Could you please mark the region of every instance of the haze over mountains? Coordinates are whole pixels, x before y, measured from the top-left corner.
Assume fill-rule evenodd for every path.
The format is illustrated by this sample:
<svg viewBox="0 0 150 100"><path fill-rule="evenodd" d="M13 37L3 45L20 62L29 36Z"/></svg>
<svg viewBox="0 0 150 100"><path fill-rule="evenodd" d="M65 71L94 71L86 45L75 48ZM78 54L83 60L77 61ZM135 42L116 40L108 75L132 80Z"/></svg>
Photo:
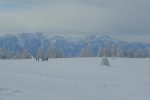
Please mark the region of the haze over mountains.
<svg viewBox="0 0 150 100"><path fill-rule="evenodd" d="M115 39L111 37L107 36L98 36L94 35L92 36L88 36L84 38L75 37L67 38L69 37L59 36L60 35L54 36L46 35L42 33L21 33L16 35L10 34L0 36L0 51L1 56L3 54L4 56L4 53L8 55L9 54L8 58L20 58L16 56L18 55L25 56L29 55L33 57L36 57L38 54L40 48L46 53L43 55L49 55L49 52L53 53L51 52L52 48L54 51L58 50L60 55L61 52L61 56L48 56L50 58L70 57L92 57L103 56L105 55L109 57L131 57L129 58L136 57L136 58L143 57L141 58L150 57L150 43L131 43Z"/></svg>

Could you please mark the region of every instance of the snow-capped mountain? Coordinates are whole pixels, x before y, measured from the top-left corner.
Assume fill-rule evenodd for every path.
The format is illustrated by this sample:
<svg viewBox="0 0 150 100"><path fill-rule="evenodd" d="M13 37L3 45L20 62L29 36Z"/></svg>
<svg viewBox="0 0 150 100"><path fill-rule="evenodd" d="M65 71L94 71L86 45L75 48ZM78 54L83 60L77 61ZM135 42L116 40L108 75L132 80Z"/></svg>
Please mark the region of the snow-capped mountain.
<svg viewBox="0 0 150 100"><path fill-rule="evenodd" d="M29 53L34 57L35 57L37 53L40 46L42 45L46 51L47 51L49 47L54 46L58 49L60 49L63 53L64 57L75 57L82 56L80 55L83 48L90 48L92 51L93 56L102 56L102 54L100 55L98 55L98 53L103 51L104 48L106 52L105 52L107 56L129 57L150 57L150 42L149 44L141 43L130 43L123 41L118 40L108 36L89 36L84 38L76 39L71 39L74 37L68 38L61 36L52 36L50 37L44 34L40 33L20 33L22 34L12 35L8 35L0 36L0 48L5 48L5 49L13 54L15 54L19 52L23 49L26 48Z"/></svg>

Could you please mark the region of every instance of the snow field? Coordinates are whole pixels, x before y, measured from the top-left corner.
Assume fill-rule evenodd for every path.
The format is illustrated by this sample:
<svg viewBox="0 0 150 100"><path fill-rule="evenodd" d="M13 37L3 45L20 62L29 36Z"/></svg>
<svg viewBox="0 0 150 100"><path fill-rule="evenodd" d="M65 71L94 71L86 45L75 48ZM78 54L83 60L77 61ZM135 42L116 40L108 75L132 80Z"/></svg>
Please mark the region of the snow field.
<svg viewBox="0 0 150 100"><path fill-rule="evenodd" d="M116 59L109 58L110 66L101 66L101 58L63 58L61 59L51 59L47 62L37 62L34 60L0 60L0 100L149 100L150 98L150 77L149 79L150 73L150 59L148 58L143 59L141 58L136 59L130 58L114 58Z"/></svg>

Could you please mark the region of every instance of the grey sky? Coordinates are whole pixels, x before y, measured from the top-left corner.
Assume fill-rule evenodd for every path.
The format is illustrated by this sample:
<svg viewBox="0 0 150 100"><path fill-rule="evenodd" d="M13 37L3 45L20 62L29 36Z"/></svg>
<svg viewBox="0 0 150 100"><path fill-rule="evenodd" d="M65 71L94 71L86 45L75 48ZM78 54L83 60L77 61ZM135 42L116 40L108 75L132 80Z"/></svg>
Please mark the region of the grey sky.
<svg viewBox="0 0 150 100"><path fill-rule="evenodd" d="M72 34L70 33L76 34L80 33L85 34L104 34L120 36L127 35L133 35L141 37L141 35L144 36L150 36L150 15L149 11L150 7L150 0L1 0L0 3L0 33L3 34L7 33L28 32L36 32L55 33ZM145 40L144 37L140 40ZM147 39L147 41L150 41L150 40Z"/></svg>

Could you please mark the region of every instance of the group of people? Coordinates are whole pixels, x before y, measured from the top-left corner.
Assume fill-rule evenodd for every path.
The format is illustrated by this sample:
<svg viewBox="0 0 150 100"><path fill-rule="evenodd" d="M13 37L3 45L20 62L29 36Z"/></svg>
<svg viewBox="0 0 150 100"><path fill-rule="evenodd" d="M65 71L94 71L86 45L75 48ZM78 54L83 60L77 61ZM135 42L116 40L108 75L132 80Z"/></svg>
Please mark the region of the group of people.
<svg viewBox="0 0 150 100"><path fill-rule="evenodd" d="M47 57L46 58L42 58L41 57L41 61L48 61L49 58ZM39 61L40 59L39 57L34 58L37 60L35 61Z"/></svg>

